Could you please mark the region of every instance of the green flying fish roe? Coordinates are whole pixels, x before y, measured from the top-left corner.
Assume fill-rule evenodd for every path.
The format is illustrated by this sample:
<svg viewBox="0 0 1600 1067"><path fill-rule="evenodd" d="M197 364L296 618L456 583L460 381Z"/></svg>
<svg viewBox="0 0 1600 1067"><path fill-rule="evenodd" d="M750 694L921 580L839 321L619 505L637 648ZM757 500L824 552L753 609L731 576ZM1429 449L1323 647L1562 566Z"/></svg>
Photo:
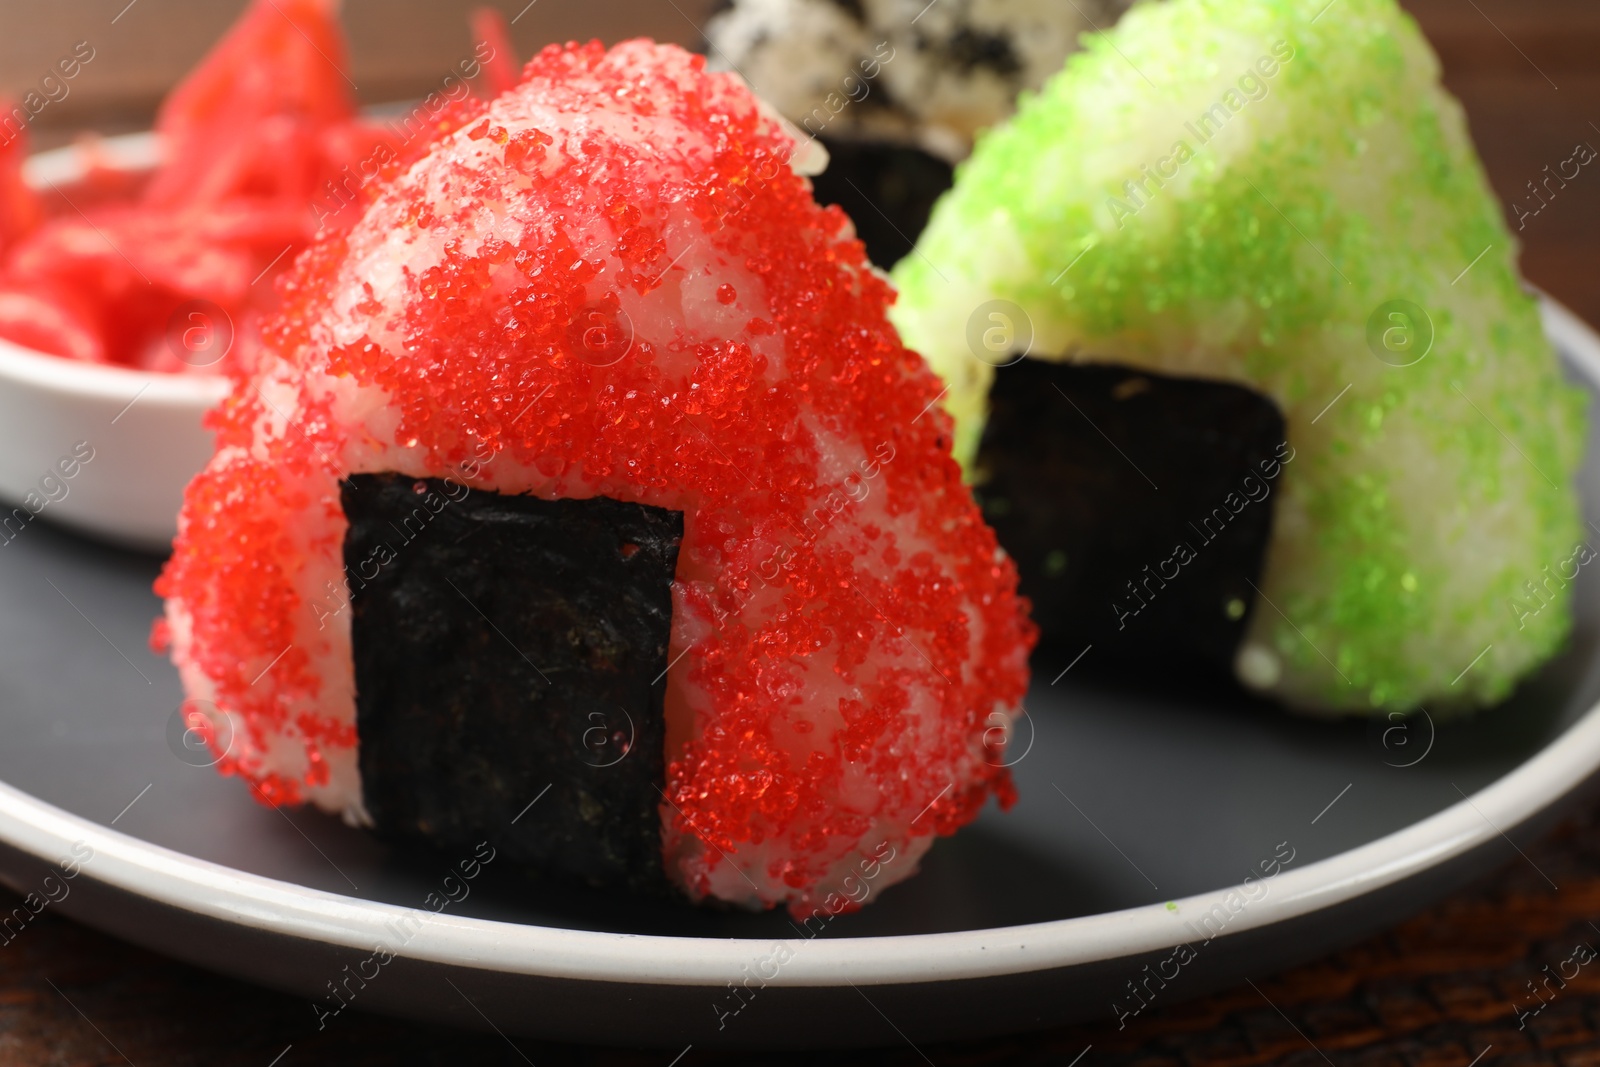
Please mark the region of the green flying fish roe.
<svg viewBox="0 0 1600 1067"><path fill-rule="evenodd" d="M1277 512L1261 594L1236 665L1241 680L1304 710L1332 713L1424 706L1434 711L1493 703L1563 642L1570 625L1569 577L1588 559L1573 485L1587 417L1582 393L1566 384L1513 264L1516 250L1469 141L1460 107L1438 85L1438 62L1411 18L1391 0L1176 0L1135 7L1112 34L1098 35L1010 123L983 136L912 254L894 272L902 295L894 317L905 338L947 379L959 459L973 459L993 367L976 356L990 321L1008 327L998 337L1031 338L1034 358L1088 356L1184 375L1244 381L1283 406L1294 454L1274 486Z"/></svg>

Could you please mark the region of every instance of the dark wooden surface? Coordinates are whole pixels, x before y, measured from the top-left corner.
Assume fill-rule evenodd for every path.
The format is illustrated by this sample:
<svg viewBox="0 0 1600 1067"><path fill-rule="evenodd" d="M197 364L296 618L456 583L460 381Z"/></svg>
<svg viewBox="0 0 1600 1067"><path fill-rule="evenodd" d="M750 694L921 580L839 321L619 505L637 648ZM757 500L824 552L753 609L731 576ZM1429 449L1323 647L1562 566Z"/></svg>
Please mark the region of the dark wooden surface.
<svg viewBox="0 0 1600 1067"><path fill-rule="evenodd" d="M1600 852L1600 813L1587 809L1521 859L1509 849L1504 869L1388 933L1317 963L1209 998L1148 1012L1119 1033L1113 1023L957 1046L893 1047L846 1056L717 1056L692 1050L679 1067L737 1063L914 1065L1069 1064L1088 1047L1079 1065L1415 1064L1436 1067L1500 1064L1600 1064L1600 966L1590 965L1523 1027L1514 1009L1532 1004L1526 984L1571 958L1579 943L1600 947ZM293 1067L311 1064L579 1064L666 1067L672 1055L550 1046L436 1029L352 1013L318 1035L306 1002L224 980L121 944L47 913L0 954L0 1065L243 1065ZM1600 8L1596 0L1407 0L1441 53L1449 85L1463 101L1496 189L1507 204L1583 140L1600 147ZM0 88L21 86L75 41L93 35L105 61L85 75L75 98L40 125L46 141L87 122L129 129L145 123L159 93L227 22L237 1L140 0L112 30L108 21L126 0L78 4L6 4L0 12ZM368 101L426 88L430 69L446 70L467 41L461 18L467 4L440 0L351 0L353 71ZM1521 232L1526 275L1592 322L1600 321L1600 173L1587 168ZM525 52L544 38L646 32L687 42L707 3L684 0L541 0L516 26ZM15 903L0 892L0 910ZM515 15L521 2L500 4Z"/></svg>

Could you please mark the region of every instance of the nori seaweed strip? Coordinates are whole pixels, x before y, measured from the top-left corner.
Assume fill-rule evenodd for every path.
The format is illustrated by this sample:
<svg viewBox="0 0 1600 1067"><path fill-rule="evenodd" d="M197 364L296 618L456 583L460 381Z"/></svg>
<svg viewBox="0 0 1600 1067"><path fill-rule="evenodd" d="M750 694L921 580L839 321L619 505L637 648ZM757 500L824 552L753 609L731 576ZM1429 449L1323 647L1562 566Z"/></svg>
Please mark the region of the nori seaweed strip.
<svg viewBox="0 0 1600 1067"><path fill-rule="evenodd" d="M665 776L663 703L672 610L671 589L684 522L681 512L602 498L551 501L470 489L458 482L380 474L352 476L340 489L349 527L343 550L352 597L352 633L359 755L364 801L380 835L392 840L457 850L487 839L514 863L533 871L566 875L594 886L667 893L662 867L659 805Z"/></svg>
<svg viewBox="0 0 1600 1067"><path fill-rule="evenodd" d="M1021 591L1033 600L1033 615L1054 655L1074 656L1092 643L1095 663L1174 664L1228 673L1255 601L1284 456L1287 452L1283 415L1271 400L1245 387L1215 381L1170 377L1117 366L1024 359L998 370L975 472L984 514L1019 567Z"/></svg>
<svg viewBox="0 0 1600 1067"><path fill-rule="evenodd" d="M851 218L872 262L886 270L910 252L914 243L928 222L934 203L953 183L952 165L918 149L874 142L820 138L830 156L827 170L811 179L816 200L823 205L837 204Z"/></svg>

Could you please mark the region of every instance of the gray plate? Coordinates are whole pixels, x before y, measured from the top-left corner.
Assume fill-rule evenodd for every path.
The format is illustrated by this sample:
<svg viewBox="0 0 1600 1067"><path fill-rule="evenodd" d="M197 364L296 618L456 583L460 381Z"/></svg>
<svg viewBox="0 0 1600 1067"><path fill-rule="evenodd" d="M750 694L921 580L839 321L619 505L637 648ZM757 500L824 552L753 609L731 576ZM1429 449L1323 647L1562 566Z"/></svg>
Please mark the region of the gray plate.
<svg viewBox="0 0 1600 1067"><path fill-rule="evenodd" d="M1589 569L1579 577L1579 623L1570 649L1498 709L1448 726L1316 722L1292 718L1227 688L1114 686L1078 669L1049 686L1066 663L1037 664L1038 682L1014 748L1021 802L936 845L916 879L884 891L882 901L806 939L780 914L735 914L537 887L490 863L471 882L447 880L456 857L406 858L326 816L258 807L242 786L182 757L177 676L145 643L159 604L149 589L159 564L36 524L0 552L0 780L0 880L18 891L61 898L48 906L163 953L337 1005L327 987L340 979L353 1006L561 1039L664 1045L849 1045L976 1036L1130 1012L1145 1000L1165 1003L1278 969L1366 935L1515 853L1509 838L1533 834L1600 765L1600 595ZM1546 322L1577 376L1594 388L1600 340L1553 305ZM1284 871L1228 905L1225 890L1292 850ZM1600 502L1600 442L1590 441L1585 498ZM69 881L57 866L74 848L94 854ZM1173 977L1151 983L1145 964ZM380 940L396 958L373 957ZM1180 941L1194 954L1174 963Z"/></svg>

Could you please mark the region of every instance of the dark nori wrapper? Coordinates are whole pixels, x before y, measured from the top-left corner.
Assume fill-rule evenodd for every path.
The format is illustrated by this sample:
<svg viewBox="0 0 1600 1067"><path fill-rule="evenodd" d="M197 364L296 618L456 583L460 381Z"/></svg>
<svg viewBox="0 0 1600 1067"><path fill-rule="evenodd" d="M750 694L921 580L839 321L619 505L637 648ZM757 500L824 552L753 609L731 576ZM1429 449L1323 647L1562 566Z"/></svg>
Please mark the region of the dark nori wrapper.
<svg viewBox="0 0 1600 1067"><path fill-rule="evenodd" d="M393 841L460 851L486 839L520 867L638 892L664 893L659 808L665 776L663 702L672 611L671 590L683 528L683 513L605 498L552 501L471 489L458 482L380 474L352 476L340 489L349 528L343 550L352 597L352 633L359 753L364 801L380 835Z"/></svg>
<svg viewBox="0 0 1600 1067"><path fill-rule="evenodd" d="M1282 414L1272 400L1240 385L1159 375L1119 366L1024 359L998 369L975 473L984 514L1019 567L1021 591L1033 601L1033 615L1054 658L1071 657L1093 644L1093 663L1183 666L1228 673L1255 602L1284 457L1290 457Z"/></svg>
<svg viewBox="0 0 1600 1067"><path fill-rule="evenodd" d="M916 148L875 142L820 138L831 158L826 170L811 179L816 200L823 205L838 204L852 220L872 262L886 270L908 254L927 223L935 201L953 184L953 167L948 163Z"/></svg>

